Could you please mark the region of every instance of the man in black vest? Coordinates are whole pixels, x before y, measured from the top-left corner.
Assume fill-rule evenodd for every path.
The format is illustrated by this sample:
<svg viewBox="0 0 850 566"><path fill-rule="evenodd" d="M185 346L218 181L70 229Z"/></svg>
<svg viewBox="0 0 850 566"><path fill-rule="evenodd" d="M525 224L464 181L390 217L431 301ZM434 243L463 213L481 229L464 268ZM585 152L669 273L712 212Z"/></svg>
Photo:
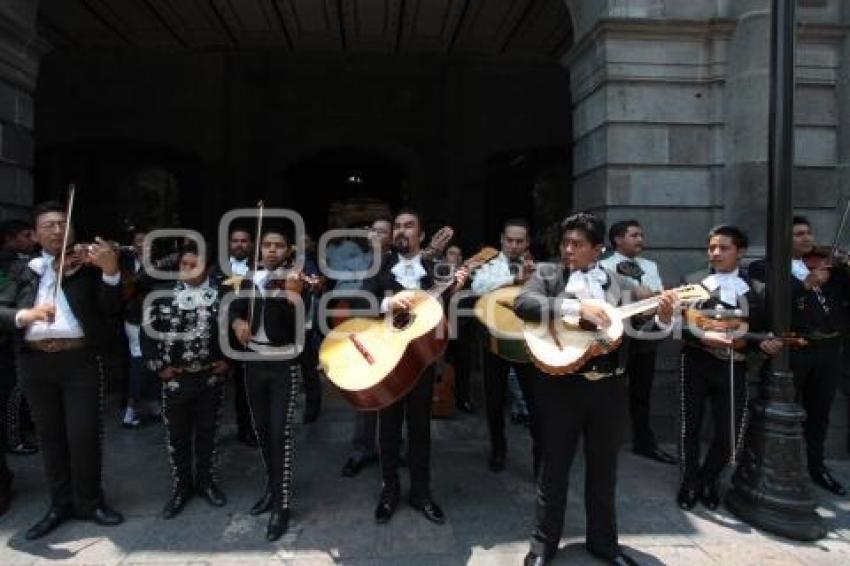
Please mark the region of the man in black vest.
<svg viewBox="0 0 850 566"><path fill-rule="evenodd" d="M400 499L400 482L398 473L403 422L407 419L408 439L408 463L411 479L409 503L430 521L441 525L445 520L444 513L433 499L430 490L430 425L434 378L433 368L429 368L423 374L415 386L399 400L379 412L379 451L383 482L379 503L375 511L376 523L386 523L393 516ZM421 244L424 238L420 216L415 211L407 209L399 212L393 222L393 253L384 258L379 274L363 282L363 289L374 294L381 305L381 312L403 311L412 308L412 294L406 291L415 289L428 290L434 285L434 262L422 258ZM455 272L455 288L462 287L469 272L462 269Z"/></svg>
<svg viewBox="0 0 850 566"><path fill-rule="evenodd" d="M51 497L51 506L47 514L25 534L30 540L42 537L73 516L108 526L120 524L124 518L105 504L101 487L101 430L103 385L99 347L105 343L110 327L108 317L117 315L121 308L118 260L114 249L99 237L93 245L69 253L64 277L57 289L56 263L61 254L66 223L64 207L60 203L48 202L36 207L33 213L36 238L42 248L42 255L25 264L19 264L13 272L16 288L15 307L0 307L0 330L16 330L22 386L31 408L41 442Z"/></svg>

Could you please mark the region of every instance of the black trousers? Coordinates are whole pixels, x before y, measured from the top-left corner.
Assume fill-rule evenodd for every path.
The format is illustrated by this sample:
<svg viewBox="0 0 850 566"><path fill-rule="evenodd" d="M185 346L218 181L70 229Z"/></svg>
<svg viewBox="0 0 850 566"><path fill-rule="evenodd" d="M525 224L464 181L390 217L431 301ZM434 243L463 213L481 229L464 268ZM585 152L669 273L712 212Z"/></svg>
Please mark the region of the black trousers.
<svg viewBox="0 0 850 566"><path fill-rule="evenodd" d="M729 361L720 359L699 348L685 347L682 354L681 381L681 447L680 451L683 485L697 490L701 485L716 482L732 455L731 422L731 390ZM742 361L734 364L735 392L735 420L736 426L735 447L737 447L743 432L747 398L746 389L747 369L746 362ZM710 447L701 465L700 461L701 434L706 402L710 400L714 430Z"/></svg>
<svg viewBox="0 0 850 566"><path fill-rule="evenodd" d="M245 364L242 362L236 362L233 371L234 403L238 435L241 436L245 434L250 430L253 435L253 426L251 420L250 409L248 405L248 398L246 388Z"/></svg>
<svg viewBox="0 0 850 566"><path fill-rule="evenodd" d="M655 437L650 425L651 405L651 396L656 364L657 350L655 343L651 342L632 340L629 344L629 348L626 371L629 381L629 405L632 428L632 439L634 448L654 448L657 444Z"/></svg>
<svg viewBox="0 0 850 566"><path fill-rule="evenodd" d="M354 432L352 440L353 449L350 458L361 460L376 457L378 452L377 447L377 435L378 415L378 411L357 411L354 423Z"/></svg>
<svg viewBox="0 0 850 566"><path fill-rule="evenodd" d="M577 376L552 377L538 373L533 382L540 426L542 449L542 464L537 480L536 526L531 539L531 550L547 557L557 550L563 529L570 470L579 439L583 441L585 461L585 491L584 496L587 527L586 540L588 548L600 556L613 558L619 552L615 501L616 495L618 453L624 439L627 398L627 385L624 377L609 377L593 382Z"/></svg>
<svg viewBox="0 0 850 566"><path fill-rule="evenodd" d="M217 481L217 433L220 421L223 401L223 379L208 372L181 375L162 384L162 401L167 444L172 473L172 493L191 491L194 487L203 488Z"/></svg>
<svg viewBox="0 0 850 566"><path fill-rule="evenodd" d="M10 408L9 400L13 390L17 385L16 368L14 364L14 353L10 344L0 345L0 481L4 478L8 471L6 459L7 439L7 434L10 417L8 412Z"/></svg>
<svg viewBox="0 0 850 566"><path fill-rule="evenodd" d="M303 384L305 396L305 410L308 412L320 410L322 398L321 380L318 369L318 346L312 337L312 332L307 337L303 352L299 357L303 378Z"/></svg>
<svg viewBox="0 0 850 566"><path fill-rule="evenodd" d="M275 509L288 509L292 502L295 455L294 420L298 387L299 367L297 363L282 362L246 362L246 388L255 433L258 439L266 473L267 489L272 492Z"/></svg>
<svg viewBox="0 0 850 566"><path fill-rule="evenodd" d="M453 365L455 373L455 395L456 401L471 402L470 383L470 373L472 349L475 341L475 329L471 320L465 318L458 321L457 337L449 342L446 353L446 360Z"/></svg>
<svg viewBox="0 0 850 566"><path fill-rule="evenodd" d="M791 351L790 363L794 376L798 400L806 412L806 419L803 424L806 444L808 466L810 471L817 471L824 466L824 446L828 429L830 412L842 374L841 338L822 340L812 340L806 348Z"/></svg>
<svg viewBox="0 0 850 566"><path fill-rule="evenodd" d="M434 371L432 366L426 370L412 390L393 404L379 411L378 421L379 433L379 453L384 486L392 488L400 485L398 472L402 437L402 427L406 418L408 437L408 464L410 475L410 499L416 499L430 496L430 437L431 413L434 379Z"/></svg>
<svg viewBox="0 0 850 566"><path fill-rule="evenodd" d="M103 377L101 361L91 349L79 349L52 353L24 351L18 356L22 388L28 400L40 440L52 505L57 507L74 508L79 514L87 514L95 510L102 501L101 475L102 471L101 452L102 430Z"/></svg>
<svg viewBox="0 0 850 566"><path fill-rule="evenodd" d="M507 451L504 418L508 386L508 377L511 366L515 369L518 381L524 397L529 417L529 430L532 438L534 462L538 462L541 454L540 441L540 427L536 414L537 413L534 384L538 372L532 364L513 364L488 351L485 355L484 365L484 389L488 428L491 442L491 449L494 453L503 454Z"/></svg>

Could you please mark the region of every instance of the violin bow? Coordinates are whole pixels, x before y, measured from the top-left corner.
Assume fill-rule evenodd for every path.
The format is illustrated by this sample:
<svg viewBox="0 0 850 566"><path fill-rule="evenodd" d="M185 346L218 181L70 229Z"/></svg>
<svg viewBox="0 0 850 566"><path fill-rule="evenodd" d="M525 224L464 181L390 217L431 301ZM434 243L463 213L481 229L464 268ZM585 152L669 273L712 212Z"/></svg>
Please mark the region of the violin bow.
<svg viewBox="0 0 850 566"><path fill-rule="evenodd" d="M65 219L65 226L62 245L59 260L56 285L53 290L52 303L55 307L59 291L61 288L65 267L66 251L70 235L70 231L72 220L72 216L75 194L75 184L69 184L68 198Z"/></svg>
<svg viewBox="0 0 850 566"><path fill-rule="evenodd" d="M257 204L257 224L255 240L255 244L253 268L254 268L253 273L257 271L259 262L261 243L261 236L264 206L264 201L260 200ZM255 308L256 292L256 284L255 286L252 276L251 285L251 293L249 311L249 329L253 329L253 324Z"/></svg>
<svg viewBox="0 0 850 566"><path fill-rule="evenodd" d="M848 218L848 214L850 214L850 199L845 200L845 206L837 229L832 244L830 259L835 257L839 248L840 238L846 225Z"/></svg>

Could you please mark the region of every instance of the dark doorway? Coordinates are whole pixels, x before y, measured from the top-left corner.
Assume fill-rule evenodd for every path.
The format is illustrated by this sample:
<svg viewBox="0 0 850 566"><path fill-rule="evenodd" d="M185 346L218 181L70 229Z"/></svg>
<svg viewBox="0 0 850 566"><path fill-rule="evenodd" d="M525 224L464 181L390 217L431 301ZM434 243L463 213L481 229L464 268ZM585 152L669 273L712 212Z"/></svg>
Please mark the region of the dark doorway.
<svg viewBox="0 0 850 566"><path fill-rule="evenodd" d="M558 225L572 205L572 155L570 146L556 146L552 147L521 149L491 156L486 163L486 184L488 197L486 201L486 229L488 234L500 234L504 220L517 217L525 217L531 224L533 237L532 250L534 257L541 260L553 257L557 246Z"/></svg>
<svg viewBox="0 0 850 566"><path fill-rule="evenodd" d="M293 209L302 214L309 232L319 233L330 228L343 228L370 222L377 216L386 215L406 201L407 170L402 163L375 152L352 148L335 148L322 151L293 165L286 171L284 183Z"/></svg>

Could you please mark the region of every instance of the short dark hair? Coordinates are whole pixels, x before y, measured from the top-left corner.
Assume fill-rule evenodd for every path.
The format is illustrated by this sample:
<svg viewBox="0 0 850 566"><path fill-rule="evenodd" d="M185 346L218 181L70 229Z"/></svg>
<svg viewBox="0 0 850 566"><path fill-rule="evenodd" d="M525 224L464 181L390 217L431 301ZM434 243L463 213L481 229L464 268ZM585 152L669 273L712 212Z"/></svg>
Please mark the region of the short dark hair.
<svg viewBox="0 0 850 566"><path fill-rule="evenodd" d="M291 240L285 229L270 226L263 230L262 235L260 242L268 236L268 235L273 234L280 235L284 240L287 246L291 244Z"/></svg>
<svg viewBox="0 0 850 566"><path fill-rule="evenodd" d="M708 240L716 236L724 236L730 238L735 246L740 249L744 249L748 248L749 242L748 238L745 232L736 226L732 225L720 225L710 229L708 236Z"/></svg>
<svg viewBox="0 0 850 566"><path fill-rule="evenodd" d="M45 201L35 206L32 211L32 222L34 226L36 224L40 216L48 213L57 212L65 214L66 212L66 206L57 201Z"/></svg>
<svg viewBox="0 0 850 566"><path fill-rule="evenodd" d="M394 220L403 215L410 215L415 217L420 228L420 230L424 230L421 214L416 210L410 207L403 207L397 211L394 215L391 225L394 224Z"/></svg>
<svg viewBox="0 0 850 566"><path fill-rule="evenodd" d="M625 236L629 228L635 227L638 228L642 228L641 224L635 219L628 219L626 220L618 221L611 225L608 234L609 241L612 248L616 248L616 238Z"/></svg>
<svg viewBox="0 0 850 566"><path fill-rule="evenodd" d="M228 237L230 238L237 232L242 232L248 235L252 242L254 237L252 230L242 225L232 225L229 230Z"/></svg>
<svg viewBox="0 0 850 566"><path fill-rule="evenodd" d="M211 266L215 256L211 247L207 246L205 249L205 253L202 257L199 252L198 244L194 241L190 241L180 247L177 253L177 258L178 266L184 255L191 254L198 256L204 263L205 268Z"/></svg>
<svg viewBox="0 0 850 566"><path fill-rule="evenodd" d="M11 219L0 223L0 243L15 238L22 232L33 229L32 224L19 219Z"/></svg>
<svg viewBox="0 0 850 566"><path fill-rule="evenodd" d="M569 216L561 224L561 238L563 239L564 234L568 231L578 230L584 233L591 244L595 246L603 244L605 235L605 221L592 213L584 212L580 212Z"/></svg>
<svg viewBox="0 0 850 566"><path fill-rule="evenodd" d="M528 221L524 218L518 217L507 219L503 224L502 232L504 233L509 227L517 227L525 229L527 236L530 235L530 225Z"/></svg>
<svg viewBox="0 0 850 566"><path fill-rule="evenodd" d="M806 216L798 215L794 215L792 218L792 225L805 225L811 227L811 223Z"/></svg>

